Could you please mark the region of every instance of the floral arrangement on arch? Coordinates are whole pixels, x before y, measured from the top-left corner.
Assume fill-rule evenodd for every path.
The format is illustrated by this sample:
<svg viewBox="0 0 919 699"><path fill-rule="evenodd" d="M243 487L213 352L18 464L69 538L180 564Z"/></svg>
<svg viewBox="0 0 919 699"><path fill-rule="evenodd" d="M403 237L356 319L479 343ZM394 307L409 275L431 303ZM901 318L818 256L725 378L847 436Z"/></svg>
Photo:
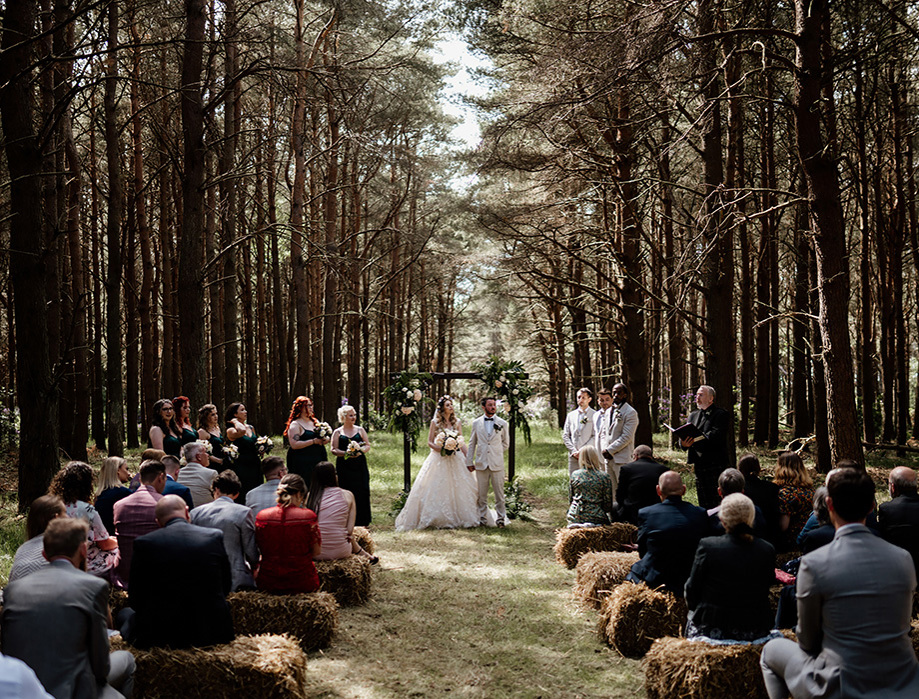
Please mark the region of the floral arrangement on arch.
<svg viewBox="0 0 919 699"><path fill-rule="evenodd" d="M504 362L493 355L486 363L474 365L475 370L479 373L489 392L493 392L501 398L510 423L521 428L527 443L531 443L531 436L528 421L523 409L532 393L528 380L528 376L520 362L516 361Z"/></svg>
<svg viewBox="0 0 919 699"><path fill-rule="evenodd" d="M433 381L433 377L429 373L419 372L415 366L403 371L396 377L395 381L384 390L384 394L390 414L389 429L393 432L402 432L408 436L412 451L416 451L418 437L423 427L423 419L420 408L424 398L424 392Z"/></svg>

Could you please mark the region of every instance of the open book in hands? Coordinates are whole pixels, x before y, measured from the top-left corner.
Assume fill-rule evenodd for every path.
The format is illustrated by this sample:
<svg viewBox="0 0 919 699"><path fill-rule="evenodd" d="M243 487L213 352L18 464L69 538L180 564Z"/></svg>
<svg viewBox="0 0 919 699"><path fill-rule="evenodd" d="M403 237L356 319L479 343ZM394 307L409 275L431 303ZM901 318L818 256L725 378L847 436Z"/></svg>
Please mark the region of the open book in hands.
<svg viewBox="0 0 919 699"><path fill-rule="evenodd" d="M706 438L704 434L695 424L687 423L679 427L674 428L669 425L662 423L681 442L691 437L696 442Z"/></svg>

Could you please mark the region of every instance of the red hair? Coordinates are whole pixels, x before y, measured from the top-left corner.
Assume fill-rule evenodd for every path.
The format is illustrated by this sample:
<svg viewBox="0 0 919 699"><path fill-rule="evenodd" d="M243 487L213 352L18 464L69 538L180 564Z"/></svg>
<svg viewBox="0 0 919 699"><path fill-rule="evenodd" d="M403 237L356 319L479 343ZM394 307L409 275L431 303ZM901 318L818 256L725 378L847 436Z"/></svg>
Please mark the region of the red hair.
<svg viewBox="0 0 919 699"><path fill-rule="evenodd" d="M187 425L191 427L192 425L190 418L187 422L182 420L180 413L181 408L187 405L190 405L190 401L188 397L182 396L181 395L176 397L171 401L175 409L175 418L180 427Z"/></svg>
<svg viewBox="0 0 919 699"><path fill-rule="evenodd" d="M313 411L313 403L310 398L303 396L298 396L293 403L290 415L287 422L282 436L287 436L291 422L299 418L305 408L307 412L307 418L316 421L316 417Z"/></svg>

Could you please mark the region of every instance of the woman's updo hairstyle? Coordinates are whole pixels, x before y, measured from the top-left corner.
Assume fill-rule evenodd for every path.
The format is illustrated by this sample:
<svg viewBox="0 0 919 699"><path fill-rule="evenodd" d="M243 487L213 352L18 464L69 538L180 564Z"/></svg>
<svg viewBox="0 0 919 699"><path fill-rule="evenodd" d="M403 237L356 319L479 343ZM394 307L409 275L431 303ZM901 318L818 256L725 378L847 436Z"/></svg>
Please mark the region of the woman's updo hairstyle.
<svg viewBox="0 0 919 699"><path fill-rule="evenodd" d="M723 499L720 507L719 518L727 533L731 534L742 525L747 525L737 532L745 541L752 541L753 537L751 531L754 522L755 514L754 504L750 498L741 493L732 493Z"/></svg>
<svg viewBox="0 0 919 699"><path fill-rule="evenodd" d="M438 401L435 415L437 424L444 426L447 426L444 415L444 407L446 402L454 402L452 397L449 395L443 395ZM450 423L451 427L455 426L457 421L455 408L451 416Z"/></svg>
<svg viewBox="0 0 919 699"><path fill-rule="evenodd" d="M290 506L294 495L299 493L301 496L305 496L307 491L306 485L304 479L300 476L296 474L286 474L280 481L277 491L277 502L282 507L286 507Z"/></svg>

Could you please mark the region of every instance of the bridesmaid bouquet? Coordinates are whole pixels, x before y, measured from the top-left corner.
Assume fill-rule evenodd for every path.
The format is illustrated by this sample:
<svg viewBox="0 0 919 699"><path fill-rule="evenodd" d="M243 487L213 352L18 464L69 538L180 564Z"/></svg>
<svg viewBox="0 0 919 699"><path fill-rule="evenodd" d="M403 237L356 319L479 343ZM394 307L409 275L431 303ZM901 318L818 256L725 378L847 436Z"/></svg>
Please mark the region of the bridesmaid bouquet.
<svg viewBox="0 0 919 699"><path fill-rule="evenodd" d="M362 443L352 440L350 440L345 455L347 459L353 458L357 458L363 455Z"/></svg>
<svg viewBox="0 0 919 699"><path fill-rule="evenodd" d="M238 447L234 444L230 444L226 446L225 445L224 450L225 456L230 463L234 463L238 459L239 453Z"/></svg>
<svg viewBox="0 0 919 699"><path fill-rule="evenodd" d="M196 440L197 444L201 445L205 450L208 455L213 455L213 446L210 440L204 440L198 439L200 440Z"/></svg>
<svg viewBox="0 0 919 699"><path fill-rule="evenodd" d="M272 440L267 436L262 436L257 438L256 442L259 458L263 458L270 453L274 445Z"/></svg>
<svg viewBox="0 0 919 699"><path fill-rule="evenodd" d="M320 438L326 439L331 437L333 431L330 425L326 422L317 422L315 426L316 428L315 433L319 435Z"/></svg>
<svg viewBox="0 0 919 699"><path fill-rule="evenodd" d="M464 442L462 434L455 430L448 429L438 433L435 438L434 442L440 449L441 456L450 456L454 454L463 446Z"/></svg>

